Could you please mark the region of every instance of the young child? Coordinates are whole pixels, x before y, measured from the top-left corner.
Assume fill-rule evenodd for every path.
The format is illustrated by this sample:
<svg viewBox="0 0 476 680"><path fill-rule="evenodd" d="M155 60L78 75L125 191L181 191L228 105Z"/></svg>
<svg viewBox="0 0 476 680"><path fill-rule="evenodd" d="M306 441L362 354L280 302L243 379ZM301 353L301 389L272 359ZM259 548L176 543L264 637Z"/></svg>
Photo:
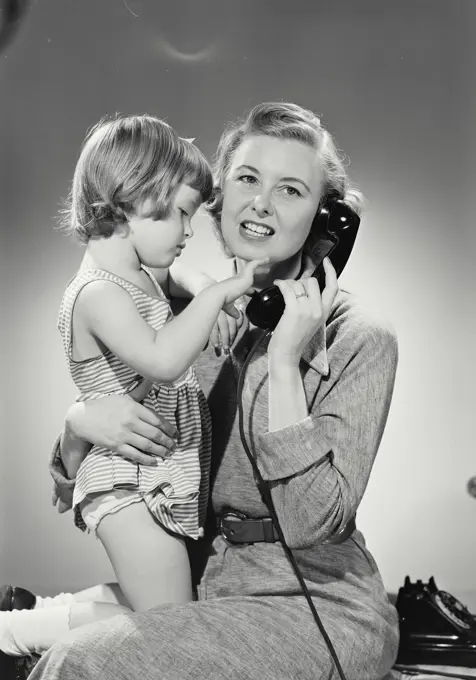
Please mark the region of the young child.
<svg viewBox="0 0 476 680"><path fill-rule="evenodd" d="M252 287L254 271L262 261L251 262L240 275L205 287L175 319L168 301L151 271L169 269L192 235L190 220L202 202L209 200L212 190L211 170L201 152L162 121L149 116L128 116L100 122L86 138L74 175L69 216L70 230L87 246L79 271L67 287L61 303L58 323L71 373L84 401L112 394L129 394L146 380L150 386L143 403L169 420L178 431L174 453L151 467L129 462L106 449L94 446L81 464L69 459L68 475L76 477L73 502L76 526L95 533L105 548L124 596L133 611L142 611L166 602L186 602L192 598L191 576L185 540L202 536L208 493L211 435L207 403L191 366L205 345L222 309L232 311L232 303ZM57 606L10 615L46 615L51 619L25 637L45 636L41 643L20 642L23 633L13 634L0 626L0 650L16 654L39 651L53 643L63 630L120 612L114 603L71 612L68 597ZM171 283L194 294L182 271L176 282L170 269Z"/></svg>

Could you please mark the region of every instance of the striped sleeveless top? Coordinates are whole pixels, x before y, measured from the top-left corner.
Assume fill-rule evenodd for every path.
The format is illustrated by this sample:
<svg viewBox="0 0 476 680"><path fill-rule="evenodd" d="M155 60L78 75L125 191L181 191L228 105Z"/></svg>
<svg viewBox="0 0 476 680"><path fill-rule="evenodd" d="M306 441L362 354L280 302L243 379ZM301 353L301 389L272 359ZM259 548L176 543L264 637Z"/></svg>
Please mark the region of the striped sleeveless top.
<svg viewBox="0 0 476 680"><path fill-rule="evenodd" d="M202 535L208 498L211 445L211 422L206 400L192 366L178 380L170 384L153 384L142 403L175 425L179 434L176 449L169 459L158 459L158 465L153 467L133 463L102 447L94 446L81 465L76 478L73 500L76 525L84 531L86 527L80 513L79 504L89 495L117 489L133 489L142 496L150 511L164 527L177 534L197 539ZM114 394L126 395L143 381L142 377L108 350L94 357L79 361L73 359L73 335L72 322L74 307L79 293L90 282L100 280L110 281L126 290L133 300L140 315L157 332L173 318L169 303L154 277L144 268L153 282L158 296L153 297L132 283L105 270L91 269L77 274L68 285L61 302L58 319L58 324L70 373L80 393L77 400L84 401Z"/></svg>

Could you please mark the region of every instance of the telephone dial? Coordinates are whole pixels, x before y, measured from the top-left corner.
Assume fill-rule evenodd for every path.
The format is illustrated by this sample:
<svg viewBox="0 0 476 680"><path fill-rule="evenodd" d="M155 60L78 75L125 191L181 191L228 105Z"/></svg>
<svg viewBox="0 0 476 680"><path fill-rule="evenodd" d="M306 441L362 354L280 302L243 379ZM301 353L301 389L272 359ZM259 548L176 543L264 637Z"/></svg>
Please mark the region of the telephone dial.
<svg viewBox="0 0 476 680"><path fill-rule="evenodd" d="M312 275L317 278L321 292L325 285L325 272L322 264L325 257L329 257L335 269L338 277L342 272L350 255L355 241L360 223L360 218L342 199L331 197L319 207L310 232L310 257L317 266ZM285 309L284 299L278 287L272 286L260 292L254 293L246 308L246 314L253 325L264 330L271 331L275 329Z"/></svg>
<svg viewBox="0 0 476 680"><path fill-rule="evenodd" d="M438 589L433 576L427 584L418 579L414 584L407 575L398 595L396 605L400 622L400 644L397 665L438 665L476 668L476 618L465 606L449 593Z"/></svg>

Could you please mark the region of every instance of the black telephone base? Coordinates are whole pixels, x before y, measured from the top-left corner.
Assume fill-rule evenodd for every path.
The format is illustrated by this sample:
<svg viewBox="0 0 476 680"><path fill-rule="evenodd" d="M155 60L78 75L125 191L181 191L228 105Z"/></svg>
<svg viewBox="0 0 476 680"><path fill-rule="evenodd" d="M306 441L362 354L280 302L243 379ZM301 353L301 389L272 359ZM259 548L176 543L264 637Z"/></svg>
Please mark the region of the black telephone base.
<svg viewBox="0 0 476 680"><path fill-rule="evenodd" d="M408 666L424 665L433 666L451 666L469 668L476 668L476 645L472 651L466 648L457 646L453 647L436 644L417 644L412 647L400 644L399 650L396 662L397 665Z"/></svg>
<svg viewBox="0 0 476 680"><path fill-rule="evenodd" d="M476 617L460 602L447 592L438 590L433 576L426 585L420 580L413 584L407 576L404 585L399 591L396 604L400 625L400 643L397 664L406 665L443 665L476 668Z"/></svg>

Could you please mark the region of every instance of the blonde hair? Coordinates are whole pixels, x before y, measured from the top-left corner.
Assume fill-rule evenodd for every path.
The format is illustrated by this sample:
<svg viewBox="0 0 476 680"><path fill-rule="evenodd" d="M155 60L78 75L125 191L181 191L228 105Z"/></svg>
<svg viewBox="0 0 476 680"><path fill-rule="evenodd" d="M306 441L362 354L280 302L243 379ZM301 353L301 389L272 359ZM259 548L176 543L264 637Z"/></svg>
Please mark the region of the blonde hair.
<svg viewBox="0 0 476 680"><path fill-rule="evenodd" d="M322 124L318 116L310 111L292 103L270 103L258 104L242 119L230 124L222 134L214 159L214 195L206 207L212 217L216 233L223 246L227 249L222 237L220 224L223 201L223 189L235 152L247 135L262 135L284 140L295 140L313 148L318 154L323 172L323 184L320 205L330 198L338 198L342 200L359 215L363 211L364 199L362 193L350 183L344 164L343 158L337 149L332 137Z"/></svg>
<svg viewBox="0 0 476 680"><path fill-rule="evenodd" d="M127 214L133 213L146 199L152 199L154 208L147 216L157 220L165 218L169 213L173 194L180 184L185 183L199 192L203 202L211 197L213 184L211 169L203 154L190 142L179 137L173 128L160 119L147 115L105 117L90 130L83 144L76 167L67 206L63 213L62 226L75 235L83 244L93 237L108 237L121 225L127 223Z"/></svg>

